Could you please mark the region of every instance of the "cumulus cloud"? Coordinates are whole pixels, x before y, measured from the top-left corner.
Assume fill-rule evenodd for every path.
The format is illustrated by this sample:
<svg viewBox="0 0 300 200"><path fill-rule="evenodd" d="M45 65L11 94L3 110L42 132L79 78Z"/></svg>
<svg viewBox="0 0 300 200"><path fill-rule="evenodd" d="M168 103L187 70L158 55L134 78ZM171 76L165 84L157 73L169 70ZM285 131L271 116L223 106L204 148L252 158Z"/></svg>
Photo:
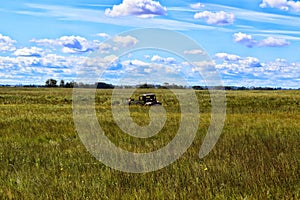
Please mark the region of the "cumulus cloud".
<svg viewBox="0 0 300 200"><path fill-rule="evenodd" d="M176 58L169 57L167 58L160 55L153 55L155 56L150 56L148 61L136 59L131 59L120 61L122 68L121 73L124 72L127 74L121 79L127 81L131 84L139 84L147 82L147 83L154 84L167 82L172 83L178 83L182 82L182 77L178 75L184 70L188 68L187 66L183 68L180 62L168 63L168 61L174 61Z"/></svg>
<svg viewBox="0 0 300 200"><path fill-rule="evenodd" d="M224 53L219 53L215 55L216 67L222 76L225 83L229 83L230 85L257 86L266 86L295 87L299 88L300 78L300 70L299 72L300 63L290 62L284 59L278 58L273 61L265 62L260 62L258 58L252 57L241 57L237 55L228 54ZM235 57L240 59L228 59L228 57Z"/></svg>
<svg viewBox="0 0 300 200"><path fill-rule="evenodd" d="M261 46L276 47L288 46L290 43L284 39L282 38L267 37L266 39L260 41L258 45Z"/></svg>
<svg viewBox="0 0 300 200"><path fill-rule="evenodd" d="M201 74L208 74L212 72L215 67L215 61L203 60L205 61L196 62L192 62L193 66L192 68L192 72L199 72ZM188 62L187 64L189 64Z"/></svg>
<svg viewBox="0 0 300 200"><path fill-rule="evenodd" d="M239 62L240 65L245 66L252 67L250 68L262 67L262 65L259 60L258 58L252 57L245 57L247 58L240 59Z"/></svg>
<svg viewBox="0 0 300 200"><path fill-rule="evenodd" d="M117 45L122 47L129 48L134 46L138 43L138 39L129 35L125 36L115 36L113 39L113 40Z"/></svg>
<svg viewBox="0 0 300 200"><path fill-rule="evenodd" d="M0 56L0 72L4 74L9 75L11 77L0 76L0 80L4 83L16 83L18 82L24 84L26 83L31 84L43 84L46 79L50 77L55 78L68 79L66 78L74 79L76 75L75 68L82 66L83 62L85 61L85 57L77 56L63 56L55 54L48 54L41 57L31 56L20 56L14 57L4 56ZM24 54L28 51L24 49L20 53Z"/></svg>
<svg viewBox="0 0 300 200"><path fill-rule="evenodd" d="M247 34L239 32L234 34L233 37L234 42L243 44L244 45L250 48L255 47L253 46L264 47L280 47L287 46L291 43L282 38L278 38L272 37L271 36L259 41L255 40L252 35Z"/></svg>
<svg viewBox="0 0 300 200"><path fill-rule="evenodd" d="M121 49L122 48L131 48L133 47L139 42L138 39L129 35L125 35L127 36L116 36L111 38L108 42L100 43L100 42L96 40L92 41L88 41L80 42L86 46L84 46L85 52L90 51L97 50L98 53L105 54L113 53L113 52ZM64 47L63 50L69 50L73 51L73 45L72 48L68 48ZM101 34L101 35L107 37L105 36L111 37L105 34ZM64 52L68 53L65 51L64 51Z"/></svg>
<svg viewBox="0 0 300 200"><path fill-rule="evenodd" d="M50 67L63 68L73 68L79 66L81 66L85 60L85 57L71 56L63 56L55 54L48 54L40 59L41 65L47 67L52 66Z"/></svg>
<svg viewBox="0 0 300 200"><path fill-rule="evenodd" d="M0 51L5 51L3 52L10 51L14 51L16 49L14 45L16 42L16 41L12 39L8 36L3 36L5 35L0 34Z"/></svg>
<svg viewBox="0 0 300 200"><path fill-rule="evenodd" d="M101 73L103 73L103 69L108 67L110 65L115 66L118 59L118 57L114 55L111 54L104 57L89 57L85 58L83 66L83 68L80 68L80 73L87 74L92 74L91 78L97 78L93 75L101 76Z"/></svg>
<svg viewBox="0 0 300 200"><path fill-rule="evenodd" d="M78 66L82 65L85 59L83 57L73 56L62 56L55 54L48 54L42 57L33 57L27 56L11 57L5 56L7 57L0 57L0 64L5 68L9 70L20 70L26 72L31 72L25 70L30 68L35 69L43 69L47 70L47 68L56 69L63 69L72 68L72 69Z"/></svg>
<svg viewBox="0 0 300 200"><path fill-rule="evenodd" d="M111 36L109 34L105 33L100 33L96 34L96 35L105 39L109 38Z"/></svg>
<svg viewBox="0 0 300 200"><path fill-rule="evenodd" d="M55 39L33 39L30 41L38 46L49 48L55 50L60 49L62 53L71 54L81 54L98 50L98 52L103 54L118 50L121 48L129 48L134 46L138 43L138 39L129 35L123 36L116 36L111 39L109 43L102 43L98 40L87 40L86 38L72 35L73 36L63 36L59 38ZM100 37L106 38L111 37L105 33L100 33L96 35Z"/></svg>
<svg viewBox="0 0 300 200"><path fill-rule="evenodd" d="M258 42L254 40L252 35L249 35L244 33L238 32L240 33L236 33L233 35L234 41L234 42L241 43L247 46L248 47L252 47L256 45L257 43Z"/></svg>
<svg viewBox="0 0 300 200"><path fill-rule="evenodd" d="M225 25L229 25L234 23L235 17L233 13L227 13L223 11L218 12L202 11L204 12L199 12L194 15L194 19L202 19L206 20L207 24L217 25L221 25L221 26Z"/></svg>
<svg viewBox="0 0 300 200"><path fill-rule="evenodd" d="M82 37L78 36L64 36L60 38L59 38L58 42L63 47L62 51L65 53L82 53L92 51L99 47L99 41L93 40L95 41L90 42L86 39Z"/></svg>
<svg viewBox="0 0 300 200"><path fill-rule="evenodd" d="M98 48L100 44L100 42L96 40L90 41L89 41L85 38L78 36L63 36L57 39L42 39L36 40L38 39L33 39L30 41L40 46L51 47L51 48L60 47L63 53L83 53L87 52L92 51Z"/></svg>
<svg viewBox="0 0 300 200"><path fill-rule="evenodd" d="M132 15L144 18L148 18L150 17L157 16L166 15L167 9L161 5L158 1L148 0L123 0L122 4L112 6L112 9L108 8L105 11L105 15L112 17L115 17Z"/></svg>
<svg viewBox="0 0 300 200"><path fill-rule="evenodd" d="M164 58L158 55L154 55L151 59L152 62L165 63L175 63L176 61L176 59L171 57Z"/></svg>
<svg viewBox="0 0 300 200"><path fill-rule="evenodd" d="M144 66L150 66L150 63L145 62L137 59L132 59L134 60L130 60L126 62L126 61L122 64L127 65L125 64L129 65L127 64L141 67Z"/></svg>
<svg viewBox="0 0 300 200"><path fill-rule="evenodd" d="M31 47L29 48L25 47L25 48L18 49L12 54L16 56L32 57L41 57L44 53L43 49L35 47Z"/></svg>
<svg viewBox="0 0 300 200"><path fill-rule="evenodd" d="M260 5L261 8L265 8L269 7L272 8L277 8L281 10L287 11L292 10L296 11L300 11L300 1L286 0L263 0L261 4Z"/></svg>
<svg viewBox="0 0 300 200"><path fill-rule="evenodd" d="M104 54L108 54L109 53L114 49L112 45L106 43L102 43L101 45L100 43L99 49L99 53Z"/></svg>
<svg viewBox="0 0 300 200"><path fill-rule="evenodd" d="M216 55L215 53L215 58L224 60L225 61L237 61L241 59L240 56L234 55L235 54L221 53L217 53Z"/></svg>
<svg viewBox="0 0 300 200"><path fill-rule="evenodd" d="M232 69L237 70L248 68L255 67L260 67L262 66L259 60L259 59L252 57L241 57L237 55L225 53L221 52L223 53L219 53L215 54L215 57L216 61L220 60L223 62L221 66L222 67L228 68ZM220 65L218 65L219 67L220 69Z"/></svg>

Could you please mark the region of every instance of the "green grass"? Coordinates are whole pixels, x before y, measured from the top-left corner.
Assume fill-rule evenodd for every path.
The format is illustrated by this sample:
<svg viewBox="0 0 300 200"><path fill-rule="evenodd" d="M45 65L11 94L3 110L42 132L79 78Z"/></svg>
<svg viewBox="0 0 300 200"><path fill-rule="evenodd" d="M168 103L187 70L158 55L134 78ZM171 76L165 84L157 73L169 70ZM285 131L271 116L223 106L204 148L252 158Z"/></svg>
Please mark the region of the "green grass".
<svg viewBox="0 0 300 200"><path fill-rule="evenodd" d="M172 164L158 171L142 174L133 174L121 172L110 168L101 163L88 153L75 130L72 113L72 89L58 89L0 88L0 199L300 199L300 91L227 91L227 114L224 128L221 137L212 152L203 159L198 159L198 153L210 121L210 108L209 93L205 91L197 91L201 115L198 133L192 145L182 157ZM139 139L126 135L116 126L110 111L110 100L111 90L97 90L96 109L100 123L110 139L119 146L125 149L136 152L149 152L160 148L168 143L175 136L178 126L180 114L177 101L172 93L165 90L154 91L159 99L166 107L168 115L166 124L162 131L156 136L148 139ZM131 107L131 115L136 122L141 125L146 125L149 121L146 108Z"/></svg>

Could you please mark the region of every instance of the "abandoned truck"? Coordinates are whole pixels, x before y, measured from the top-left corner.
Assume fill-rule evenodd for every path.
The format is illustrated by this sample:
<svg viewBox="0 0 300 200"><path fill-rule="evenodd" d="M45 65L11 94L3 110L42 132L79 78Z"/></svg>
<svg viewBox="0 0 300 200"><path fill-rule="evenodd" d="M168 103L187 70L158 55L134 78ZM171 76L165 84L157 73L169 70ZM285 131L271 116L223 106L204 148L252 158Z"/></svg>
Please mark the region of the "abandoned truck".
<svg viewBox="0 0 300 200"><path fill-rule="evenodd" d="M147 93L149 94L144 94L140 95L138 100L135 100L131 98L129 98L128 103L130 105L139 105L146 106L161 105L161 102L157 101L156 99L156 95L153 93Z"/></svg>

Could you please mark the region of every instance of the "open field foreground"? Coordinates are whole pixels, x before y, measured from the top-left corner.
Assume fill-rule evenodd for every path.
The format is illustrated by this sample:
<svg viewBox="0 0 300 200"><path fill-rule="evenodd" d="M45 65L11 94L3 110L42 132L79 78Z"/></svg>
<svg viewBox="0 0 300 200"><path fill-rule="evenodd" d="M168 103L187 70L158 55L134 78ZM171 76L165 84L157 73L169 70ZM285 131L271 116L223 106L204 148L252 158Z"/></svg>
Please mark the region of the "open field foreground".
<svg viewBox="0 0 300 200"><path fill-rule="evenodd" d="M79 138L74 126L72 111L72 89L52 89L0 88L0 199L300 199L300 91L227 91L227 114L224 128L221 137L212 152L203 159L199 159L198 153L210 122L210 110L209 93L205 91L196 91L199 102L200 116L199 130L193 144L183 156L172 164L158 171L141 174L133 174L121 172L110 168L95 159L86 149ZM103 129L114 143L123 148L135 152L149 152L165 146L175 135L179 126L180 110L174 95L169 90L145 90L140 92L155 92L167 111L167 122L161 132L156 136L146 139L137 139L122 133L113 120L110 108L110 97L112 90L97 90L96 105L97 116ZM135 106L131 108L131 117L140 125L149 123L148 108Z"/></svg>

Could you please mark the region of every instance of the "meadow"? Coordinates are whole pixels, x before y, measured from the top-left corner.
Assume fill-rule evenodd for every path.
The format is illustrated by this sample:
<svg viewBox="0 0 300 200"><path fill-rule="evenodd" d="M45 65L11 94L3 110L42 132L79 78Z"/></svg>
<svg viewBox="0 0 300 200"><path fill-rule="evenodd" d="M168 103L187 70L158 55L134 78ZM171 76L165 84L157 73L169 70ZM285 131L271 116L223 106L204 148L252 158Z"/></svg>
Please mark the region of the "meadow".
<svg viewBox="0 0 300 200"><path fill-rule="evenodd" d="M198 158L198 153L210 122L210 114L211 108L209 95L208 91L196 91L199 103L200 115L200 122L196 138L190 148L174 163L157 171L139 174L126 173L109 168L97 160L88 152L78 136L74 124L72 110L72 89L54 88L0 88L0 199L300 199L300 91L226 91L227 105L227 114L222 134L218 142L209 155L202 159ZM177 132L180 113L178 102L170 91L164 89L158 90L148 90L144 89L136 92L155 92L167 111L167 121L164 128L157 136L147 139L137 139L124 134L116 125L112 117L110 106L110 98L112 90L97 90L96 101L96 109L99 122L111 140L120 147L135 152L149 152L160 148L168 143ZM137 124L144 125L149 123L148 108L142 107L131 107L131 116Z"/></svg>

